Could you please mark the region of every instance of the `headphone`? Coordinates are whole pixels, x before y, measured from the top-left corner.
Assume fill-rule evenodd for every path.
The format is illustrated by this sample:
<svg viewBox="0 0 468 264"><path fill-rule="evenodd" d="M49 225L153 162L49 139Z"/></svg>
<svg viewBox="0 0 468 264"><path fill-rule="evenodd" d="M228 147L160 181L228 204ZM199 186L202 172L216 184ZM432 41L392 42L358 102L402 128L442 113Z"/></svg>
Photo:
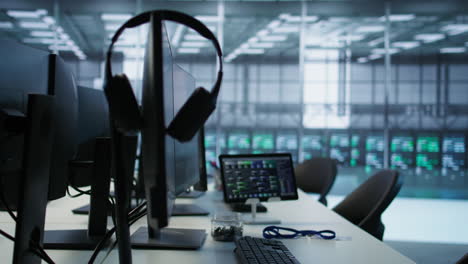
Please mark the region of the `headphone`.
<svg viewBox="0 0 468 264"><path fill-rule="evenodd" d="M223 73L223 64L221 48L218 41L212 32L201 22L195 18L180 12L165 10L158 10L143 13L130 19L121 26L113 36L107 52L105 68L105 78L104 91L108 102L110 114L114 124L119 131L128 134L137 133L143 126L143 119L135 96L128 78L125 74L112 75L111 62L112 50L115 43L126 28L133 28L149 22L153 19L173 21L184 25L194 30L201 35L212 42L216 50L219 63L219 68L216 81L210 93L204 87L198 87L187 100L172 120L167 128L166 132L171 136L179 141L184 142L191 140L197 132L204 124L216 107L216 103L222 81Z"/></svg>

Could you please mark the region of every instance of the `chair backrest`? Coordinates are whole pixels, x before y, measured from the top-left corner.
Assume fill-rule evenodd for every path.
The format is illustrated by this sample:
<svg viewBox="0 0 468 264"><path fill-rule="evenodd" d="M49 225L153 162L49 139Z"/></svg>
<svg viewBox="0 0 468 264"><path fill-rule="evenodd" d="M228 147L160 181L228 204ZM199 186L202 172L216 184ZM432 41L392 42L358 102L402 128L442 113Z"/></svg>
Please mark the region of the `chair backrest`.
<svg viewBox="0 0 468 264"><path fill-rule="evenodd" d="M402 185L402 180L397 171L391 170L382 170L372 176L350 194L340 203L336 206L333 210L351 222L357 225L377 238L381 240L383 239L384 226L381 220L381 215L397 195Z"/></svg>
<svg viewBox="0 0 468 264"><path fill-rule="evenodd" d="M326 196L329 192L332 187L336 177L337 173L337 165L335 160L330 158L321 157L317 157L303 162L295 167L296 182L298 187L302 189L303 191L308 192L316 193L320 195L319 201L325 205L327 205Z"/></svg>

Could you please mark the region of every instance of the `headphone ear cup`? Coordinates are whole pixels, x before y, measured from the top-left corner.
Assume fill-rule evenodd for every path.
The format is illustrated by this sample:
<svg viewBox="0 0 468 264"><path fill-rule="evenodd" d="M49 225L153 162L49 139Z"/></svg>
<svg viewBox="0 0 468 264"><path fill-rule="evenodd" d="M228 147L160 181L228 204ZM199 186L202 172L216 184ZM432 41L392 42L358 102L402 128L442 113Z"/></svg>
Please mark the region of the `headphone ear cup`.
<svg viewBox="0 0 468 264"><path fill-rule="evenodd" d="M170 124L167 130L168 134L179 141L184 142L191 140L197 132L204 124L216 107L212 94L202 87L198 87L191 95L178 112Z"/></svg>
<svg viewBox="0 0 468 264"><path fill-rule="evenodd" d="M135 96L132 89L130 82L125 74L120 74L112 77L105 86L104 91L108 102L110 114L113 121L118 130L124 133L136 133L142 128L142 116Z"/></svg>

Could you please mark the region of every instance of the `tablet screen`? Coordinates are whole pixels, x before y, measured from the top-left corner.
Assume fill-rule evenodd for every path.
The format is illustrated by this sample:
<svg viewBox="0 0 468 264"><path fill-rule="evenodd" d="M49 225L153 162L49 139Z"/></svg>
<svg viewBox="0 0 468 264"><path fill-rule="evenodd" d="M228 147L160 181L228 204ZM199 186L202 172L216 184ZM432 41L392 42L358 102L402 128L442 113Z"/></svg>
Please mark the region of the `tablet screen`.
<svg viewBox="0 0 468 264"><path fill-rule="evenodd" d="M266 201L271 197L279 197L283 200L292 200L298 198L295 178L292 160L290 154L268 154L246 155L220 155L221 174L223 183L224 197L226 203L244 202L249 198L258 198L262 201Z"/></svg>

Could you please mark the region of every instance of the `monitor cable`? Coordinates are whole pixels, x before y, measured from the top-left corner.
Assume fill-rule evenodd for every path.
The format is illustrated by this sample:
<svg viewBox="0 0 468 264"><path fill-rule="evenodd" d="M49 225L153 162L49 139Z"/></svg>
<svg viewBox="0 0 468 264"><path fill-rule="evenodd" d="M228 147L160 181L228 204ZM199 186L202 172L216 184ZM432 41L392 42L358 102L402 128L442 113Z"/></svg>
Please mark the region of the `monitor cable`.
<svg viewBox="0 0 468 264"><path fill-rule="evenodd" d="M114 227L108 231L97 245L94 250L93 253L88 262L88 264L93 264L96 259L99 253L104 247L110 239L115 232L116 230L115 224ZM129 222L129 226L130 226L147 214L146 202L144 202L132 210L128 213ZM106 255L106 256L109 255L112 250L117 244L117 238L116 240L113 244L109 249Z"/></svg>

